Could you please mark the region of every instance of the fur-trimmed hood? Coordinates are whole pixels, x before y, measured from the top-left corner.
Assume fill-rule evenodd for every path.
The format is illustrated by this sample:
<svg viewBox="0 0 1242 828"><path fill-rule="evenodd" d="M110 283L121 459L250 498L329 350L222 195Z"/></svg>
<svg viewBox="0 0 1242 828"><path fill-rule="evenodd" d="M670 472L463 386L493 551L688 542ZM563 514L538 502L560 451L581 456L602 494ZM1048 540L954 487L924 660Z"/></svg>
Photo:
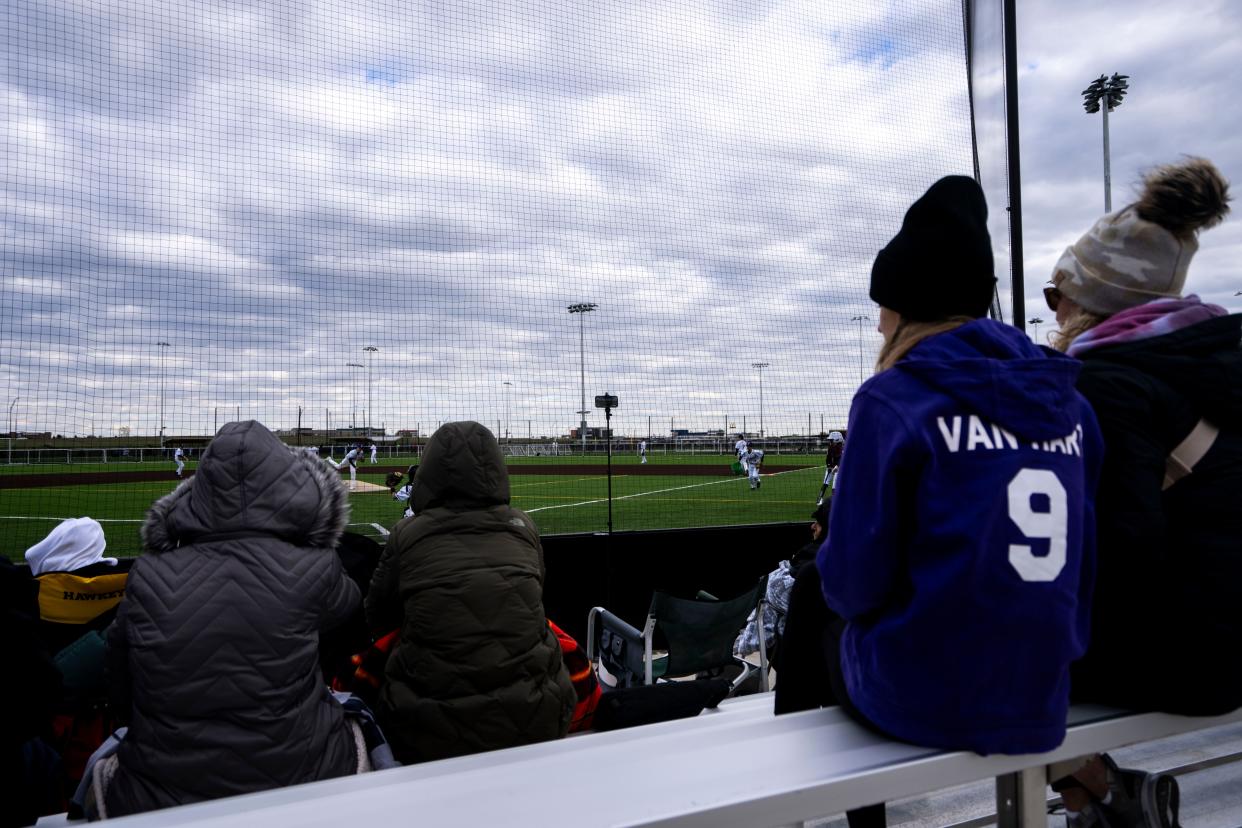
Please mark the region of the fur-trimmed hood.
<svg viewBox="0 0 1242 828"><path fill-rule="evenodd" d="M152 505L141 531L147 552L162 552L210 536L248 534L273 536L297 546L334 547L349 519L348 495L336 472L319 459L286 446L258 421L231 422L222 427L203 455L195 475Z"/></svg>

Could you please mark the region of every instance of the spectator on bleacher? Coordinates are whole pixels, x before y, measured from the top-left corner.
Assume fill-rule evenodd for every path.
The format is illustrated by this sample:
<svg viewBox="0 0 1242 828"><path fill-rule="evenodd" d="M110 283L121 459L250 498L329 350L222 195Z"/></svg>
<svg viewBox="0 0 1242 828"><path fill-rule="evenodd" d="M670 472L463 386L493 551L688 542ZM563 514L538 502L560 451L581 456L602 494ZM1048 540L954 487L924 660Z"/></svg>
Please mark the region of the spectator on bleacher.
<svg viewBox="0 0 1242 828"><path fill-rule="evenodd" d="M203 455L196 474L152 506L142 530L146 553L135 561L117 619L107 633L110 681L118 709L126 712L130 727L116 752L117 764L105 797L109 817L352 774L360 767L358 755L340 705L331 697L320 675L317 648L320 630L342 623L359 603L359 590L346 576L334 547L349 518L347 495L338 477L325 464L286 446L261 424L251 421L225 424Z"/></svg>
<svg viewBox="0 0 1242 828"><path fill-rule="evenodd" d="M111 623L124 594L127 573L117 568L117 558L104 556L106 542L102 526L92 518L82 517L62 521L48 535L24 553L37 587L35 598L40 632L50 652L55 655L90 630L101 631Z"/></svg>
<svg viewBox="0 0 1242 828"><path fill-rule="evenodd" d="M813 565L828 525L831 503L830 499L819 503L812 515L810 526L811 540L792 555L790 559L780 561L777 568L770 573L767 582L762 623L767 657L771 667L779 673L780 645L784 632L788 610L790 592L799 573L807 565ZM735 656L742 657L758 652L760 623L756 618L756 611L752 610L743 629L735 641L733 651Z"/></svg>
<svg viewBox="0 0 1242 828"><path fill-rule="evenodd" d="M394 526L365 600L368 620L376 636L400 627L400 638L388 661L376 711L398 761L412 763L559 738L566 735L577 698L556 637L546 623L542 599L544 561L538 533L530 517L509 505L509 480L501 450L493 434L476 422L445 423L430 439L412 486L411 504L416 514Z"/></svg>
<svg viewBox="0 0 1242 828"><path fill-rule="evenodd" d="M1190 158L1149 173L1138 201L1098 220L1058 261L1045 297L1060 326L1053 345L1084 361L1077 386L1097 411L1106 447L1098 499L1098 567L1090 647L1073 672L1074 699L1196 716L1224 713L1242 705L1242 671L1233 655L1242 650L1242 506L1242 317L1183 293L1189 262L1198 248L1198 232L1218 224L1228 212L1228 184L1209 160ZM1138 778L1109 764L1115 793L1119 782L1133 787ZM1107 791L1097 766L1095 784L1086 786L1100 799ZM1076 792L1066 790L1066 804L1072 807Z"/></svg>
<svg viewBox="0 0 1242 828"><path fill-rule="evenodd" d="M37 632L60 674L63 691L58 699L48 744L61 755L66 782L71 790L81 778L90 755L115 727L116 722L107 702L104 631L114 619L125 591L127 572L118 566L117 558L105 556L106 543L102 525L88 517L63 520L45 538L26 550L25 557L34 578L28 604L30 614L37 620Z"/></svg>
<svg viewBox="0 0 1242 828"><path fill-rule="evenodd" d="M53 745L52 723L61 695L61 677L38 631L39 620L28 599L31 591L30 577L5 559L0 559L0 660L7 677L0 727L0 777L4 782L5 793L0 810L0 827L33 825L40 816L57 813L64 809L68 789L60 757Z"/></svg>
<svg viewBox="0 0 1242 828"><path fill-rule="evenodd" d="M1037 347L1017 329L985 318L996 289L984 194L974 180L955 175L938 181L908 210L900 231L873 263L870 295L880 306L879 330L885 337L875 376L862 385L853 401L827 541L797 580L792 594L776 695L777 713L835 703L889 737L934 747L1012 754L1051 750L1064 739L1069 698L1069 666L1086 649L1094 559L1093 494L1102 452L1095 416L1074 387L1079 364Z"/></svg>

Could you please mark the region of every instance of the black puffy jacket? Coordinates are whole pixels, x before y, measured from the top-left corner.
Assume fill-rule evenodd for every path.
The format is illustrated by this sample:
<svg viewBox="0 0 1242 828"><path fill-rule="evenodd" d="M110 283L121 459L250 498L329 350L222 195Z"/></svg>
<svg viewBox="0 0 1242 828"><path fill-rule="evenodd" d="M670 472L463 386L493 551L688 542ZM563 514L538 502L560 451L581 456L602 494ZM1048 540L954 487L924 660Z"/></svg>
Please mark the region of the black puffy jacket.
<svg viewBox="0 0 1242 828"><path fill-rule="evenodd" d="M358 769L356 750L341 709L322 681L317 656L319 630L342 623L360 602L359 588L346 577L334 548L348 518L347 496L337 475L319 460L288 448L258 422L225 425L206 451L195 475L152 506L143 529L146 553L133 564L117 619L108 632L109 679L120 711L126 711L130 728L118 751L119 766L106 795L108 814L114 816L346 775Z"/></svg>
<svg viewBox="0 0 1242 828"><path fill-rule="evenodd" d="M376 711L396 757L406 764L560 738L567 733L576 698L557 639L547 625L542 603L543 557L538 532L527 514L510 506L508 474L498 444L489 431L476 422L447 423L432 436L414 481L411 499L417 515L394 526L366 597L367 618L375 633L401 627L400 641L390 656Z"/></svg>
<svg viewBox="0 0 1242 828"><path fill-rule="evenodd" d="M1236 655L1242 651L1242 460L1242 315L1215 318L1163 336L1085 351L1078 387L1096 410L1107 448L1097 502L1098 570L1090 649L1073 673L1073 694L1077 699L1196 715L1221 713L1242 705L1242 672ZM1211 449L1188 476L1162 492L1166 460L1202 417L1221 430Z"/></svg>

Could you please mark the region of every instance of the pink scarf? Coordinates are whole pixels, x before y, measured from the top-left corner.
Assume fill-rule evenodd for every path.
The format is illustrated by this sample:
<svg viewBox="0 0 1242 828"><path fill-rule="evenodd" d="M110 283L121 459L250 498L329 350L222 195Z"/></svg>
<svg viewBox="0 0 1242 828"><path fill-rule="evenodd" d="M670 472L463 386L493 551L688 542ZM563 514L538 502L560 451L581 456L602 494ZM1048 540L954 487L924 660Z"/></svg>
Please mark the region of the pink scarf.
<svg viewBox="0 0 1242 828"><path fill-rule="evenodd" d="M1074 340L1067 351L1070 356L1079 357L1086 351L1104 346L1137 341L1172 333L1215 317L1228 315L1228 311L1219 306L1202 302L1196 294L1181 298L1157 299L1115 314Z"/></svg>

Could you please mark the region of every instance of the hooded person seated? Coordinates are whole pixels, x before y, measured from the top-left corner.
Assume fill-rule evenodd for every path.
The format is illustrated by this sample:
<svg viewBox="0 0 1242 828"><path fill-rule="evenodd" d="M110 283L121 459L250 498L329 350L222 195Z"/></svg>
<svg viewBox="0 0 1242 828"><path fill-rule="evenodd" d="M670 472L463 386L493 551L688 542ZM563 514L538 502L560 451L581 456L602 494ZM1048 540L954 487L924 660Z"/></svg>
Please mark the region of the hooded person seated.
<svg viewBox="0 0 1242 828"><path fill-rule="evenodd" d="M561 646L546 620L542 599L545 567L538 533L530 516L510 505L509 479L500 447L491 433L476 421L444 424L431 438L413 483L410 501L416 516L401 520L393 529L365 600L367 621L379 636L399 627L400 637L388 660L375 711L397 759L407 764L549 740L567 735L577 696L562 659Z"/></svg>
<svg viewBox="0 0 1242 828"><path fill-rule="evenodd" d="M65 520L57 525L47 536L24 552L36 584L36 600L40 634L49 651L55 656L90 630L102 631L110 624L124 595L127 573L118 570L116 557L104 557L106 542L102 526L90 516Z"/></svg>
<svg viewBox="0 0 1242 828"><path fill-rule="evenodd" d="M116 709L129 719L129 729L116 752L117 765L104 799L110 817L347 775L357 772L360 759L342 709L323 683L318 662L319 632L345 622L359 603L359 589L346 575L334 549L349 518L347 494L334 470L305 453L287 447L257 421L226 423L203 455L195 475L152 506L142 530L145 552L132 566L126 595L108 635L109 676Z"/></svg>

